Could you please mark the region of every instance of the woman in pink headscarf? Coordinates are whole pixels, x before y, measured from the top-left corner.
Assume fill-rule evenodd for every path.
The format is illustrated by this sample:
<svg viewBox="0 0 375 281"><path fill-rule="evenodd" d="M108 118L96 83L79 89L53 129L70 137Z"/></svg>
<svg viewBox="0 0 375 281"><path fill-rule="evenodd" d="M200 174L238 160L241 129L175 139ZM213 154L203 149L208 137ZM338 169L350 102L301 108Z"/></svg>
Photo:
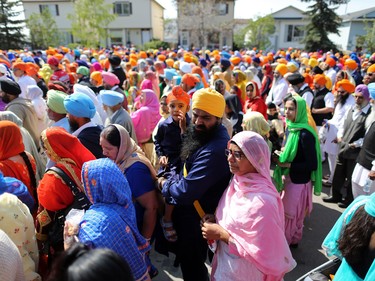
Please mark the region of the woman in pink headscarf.
<svg viewBox="0 0 375 281"><path fill-rule="evenodd" d="M259 134L248 131L244 131L235 135L229 143L226 152L230 169L234 175L231 182L220 200L216 213L216 218L212 215L206 215L202 220L202 236L208 240L217 240L217 246L212 267L211 280L217 281L226 280L238 281L243 280L257 280L271 281L282 280L284 275L295 267L296 263L291 254L284 232L284 213L282 201L270 177L270 153L268 145Z"/></svg>
<svg viewBox="0 0 375 281"><path fill-rule="evenodd" d="M139 146L143 149L148 159L153 163L154 159L152 151L153 151L153 146L152 133L160 118L159 107L159 103L158 99L153 90L147 89L143 89L140 98L140 105L139 109L131 114L131 116L134 126Z"/></svg>
<svg viewBox="0 0 375 281"><path fill-rule="evenodd" d="M150 70L146 72L145 77L141 84L141 89L149 89L153 90L158 99L160 98L160 91L159 86L158 79L156 75L153 71ZM152 88L150 88L150 85L152 85Z"/></svg>

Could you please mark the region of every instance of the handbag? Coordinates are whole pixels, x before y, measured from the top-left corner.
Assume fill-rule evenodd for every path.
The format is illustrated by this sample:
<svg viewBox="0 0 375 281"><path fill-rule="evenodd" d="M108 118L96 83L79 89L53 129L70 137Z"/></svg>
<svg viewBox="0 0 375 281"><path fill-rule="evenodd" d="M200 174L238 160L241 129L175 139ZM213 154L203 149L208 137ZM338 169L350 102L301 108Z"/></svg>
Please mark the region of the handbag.
<svg viewBox="0 0 375 281"><path fill-rule="evenodd" d="M57 167L51 167L46 171L52 171L61 177L62 179L70 189L73 195L74 199L72 204L66 208L55 212L54 222L49 233L49 237L50 245L54 250L63 250L63 234L66 215L68 214L71 209L81 209L87 210L91 205L84 192L80 190L72 179L61 169Z"/></svg>

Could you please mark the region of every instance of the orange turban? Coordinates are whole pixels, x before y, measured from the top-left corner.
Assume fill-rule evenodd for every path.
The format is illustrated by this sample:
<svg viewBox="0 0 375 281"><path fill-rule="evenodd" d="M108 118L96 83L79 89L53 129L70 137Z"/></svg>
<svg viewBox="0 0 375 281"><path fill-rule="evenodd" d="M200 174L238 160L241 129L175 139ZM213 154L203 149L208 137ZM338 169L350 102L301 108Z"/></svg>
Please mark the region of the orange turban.
<svg viewBox="0 0 375 281"><path fill-rule="evenodd" d="M283 77L288 71L288 69L286 65L281 63L280 63L276 66L275 71L279 72Z"/></svg>
<svg viewBox="0 0 375 281"><path fill-rule="evenodd" d="M325 85L327 81L326 77L325 76L321 74L318 74L314 76L314 83L316 83L322 86L326 86Z"/></svg>
<svg viewBox="0 0 375 281"><path fill-rule="evenodd" d="M169 67L173 67L174 63L174 60L170 58L168 59L166 59L165 62Z"/></svg>
<svg viewBox="0 0 375 281"><path fill-rule="evenodd" d="M345 62L346 69L347 68L351 70L353 70L357 69L358 66L355 60L351 59L347 59Z"/></svg>
<svg viewBox="0 0 375 281"><path fill-rule="evenodd" d="M347 79L342 79L342 80L338 82L337 86L342 88L346 91L351 94L352 93L355 91L355 85L354 85Z"/></svg>
<svg viewBox="0 0 375 281"><path fill-rule="evenodd" d="M129 58L130 56L130 61L132 59L136 61L137 61L138 57L136 54L132 53L133 54L130 54Z"/></svg>
<svg viewBox="0 0 375 281"><path fill-rule="evenodd" d="M139 58L146 59L147 57L147 55L145 51L140 51L139 54Z"/></svg>
<svg viewBox="0 0 375 281"><path fill-rule="evenodd" d="M166 56L161 54L162 55L158 55L157 58L159 61L165 61L166 60Z"/></svg>
<svg viewBox="0 0 375 281"><path fill-rule="evenodd" d="M167 98L167 102L168 104L172 101L176 101L174 100L180 101L188 105L190 104L190 98L188 94L179 86L175 86L171 89L173 90L168 94Z"/></svg>
<svg viewBox="0 0 375 281"><path fill-rule="evenodd" d="M27 68L26 63L22 62L18 62L14 64L13 65L13 69L17 69L16 68L21 70L25 72L27 71Z"/></svg>
<svg viewBox="0 0 375 281"><path fill-rule="evenodd" d="M94 80L98 83L98 86L101 86L103 83L103 79L101 73L102 72L96 71L95 71L91 73L90 78Z"/></svg>
<svg viewBox="0 0 375 281"><path fill-rule="evenodd" d="M182 78L182 82L187 85L191 87L195 87L196 84L200 82L199 78L190 73L186 73L188 74L184 74Z"/></svg>
<svg viewBox="0 0 375 281"><path fill-rule="evenodd" d="M26 71L28 75L33 76L31 75L36 75L38 72L40 68L39 67L39 66L33 63L29 62L27 62L26 65L27 71Z"/></svg>
<svg viewBox="0 0 375 281"><path fill-rule="evenodd" d="M191 58L190 54L185 54L184 57L184 61L188 63L191 63L192 62L192 58Z"/></svg>
<svg viewBox="0 0 375 281"><path fill-rule="evenodd" d="M325 63L329 65L330 67L334 67L336 64L336 62L333 58L329 57L325 60Z"/></svg>
<svg viewBox="0 0 375 281"><path fill-rule="evenodd" d="M288 62L285 58L281 58L276 61L280 64L285 64L285 66Z"/></svg>
<svg viewBox="0 0 375 281"><path fill-rule="evenodd" d="M130 63L132 67L137 66L137 60L133 59L130 59Z"/></svg>
<svg viewBox="0 0 375 281"><path fill-rule="evenodd" d="M374 73L375 71L375 64L373 64L369 66L367 70L367 73Z"/></svg>
<svg viewBox="0 0 375 281"><path fill-rule="evenodd" d="M58 53L54 55L60 62L63 58L65 56L59 53Z"/></svg>

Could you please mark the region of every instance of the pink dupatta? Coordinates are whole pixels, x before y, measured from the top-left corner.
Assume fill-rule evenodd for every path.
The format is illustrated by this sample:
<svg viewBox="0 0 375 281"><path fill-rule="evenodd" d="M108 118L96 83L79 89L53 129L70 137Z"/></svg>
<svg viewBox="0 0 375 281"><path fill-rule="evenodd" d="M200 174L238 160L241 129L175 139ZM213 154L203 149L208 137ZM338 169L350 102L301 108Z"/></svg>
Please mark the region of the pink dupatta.
<svg viewBox="0 0 375 281"><path fill-rule="evenodd" d="M259 134L249 131L244 131L235 135L231 141L240 147L245 156L256 169L259 173L251 173L241 176L234 176L229 186L224 193L219 203L216 214L217 221L231 236L229 247L230 253L241 257L253 264L266 276L266 280L281 280L284 274L292 270L296 264L291 254L284 232L284 211L282 201L270 177L270 154L268 145Z"/></svg>

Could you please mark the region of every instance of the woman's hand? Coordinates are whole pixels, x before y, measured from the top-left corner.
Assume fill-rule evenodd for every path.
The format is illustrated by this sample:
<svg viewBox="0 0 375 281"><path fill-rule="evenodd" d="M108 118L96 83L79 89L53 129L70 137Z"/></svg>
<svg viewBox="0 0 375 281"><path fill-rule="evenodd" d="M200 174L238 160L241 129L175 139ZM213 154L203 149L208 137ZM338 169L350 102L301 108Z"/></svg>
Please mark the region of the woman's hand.
<svg viewBox="0 0 375 281"><path fill-rule="evenodd" d="M210 222L206 221L208 222L204 222L202 228L201 227L203 237L208 240L221 240L228 244L228 243L230 236L228 232L222 227L219 224Z"/></svg>

